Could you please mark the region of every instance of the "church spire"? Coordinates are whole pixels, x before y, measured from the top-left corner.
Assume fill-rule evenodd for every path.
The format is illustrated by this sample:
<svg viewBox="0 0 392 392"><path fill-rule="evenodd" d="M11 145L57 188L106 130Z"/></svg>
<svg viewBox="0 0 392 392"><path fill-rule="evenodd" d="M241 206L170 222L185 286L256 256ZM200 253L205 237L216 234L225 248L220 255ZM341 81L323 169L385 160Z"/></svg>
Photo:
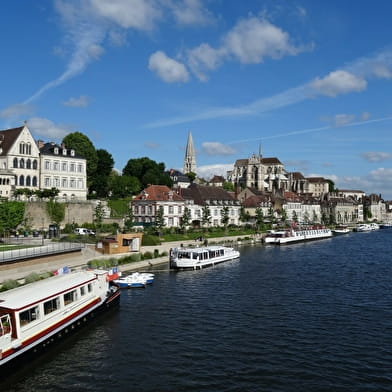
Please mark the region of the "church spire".
<svg viewBox="0 0 392 392"><path fill-rule="evenodd" d="M262 152L261 141L259 144L259 158L262 158Z"/></svg>
<svg viewBox="0 0 392 392"><path fill-rule="evenodd" d="M196 173L196 158L192 135L189 131L188 138L186 148L184 163L184 174L186 174L190 172Z"/></svg>

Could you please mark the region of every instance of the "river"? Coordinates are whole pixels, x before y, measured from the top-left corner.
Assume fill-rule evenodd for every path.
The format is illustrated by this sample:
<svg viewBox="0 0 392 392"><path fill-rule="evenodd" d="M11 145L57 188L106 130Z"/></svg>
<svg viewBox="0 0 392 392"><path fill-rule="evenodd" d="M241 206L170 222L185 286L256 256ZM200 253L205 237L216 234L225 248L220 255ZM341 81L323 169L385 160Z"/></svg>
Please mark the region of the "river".
<svg viewBox="0 0 392 392"><path fill-rule="evenodd" d="M241 258L199 271L169 271L166 266L159 266L153 286L123 291L120 306L67 340L61 345L0 384L0 391L184 391L231 391L392 391L392 229L365 233L352 233L319 241L281 246L266 245L241 246Z"/></svg>

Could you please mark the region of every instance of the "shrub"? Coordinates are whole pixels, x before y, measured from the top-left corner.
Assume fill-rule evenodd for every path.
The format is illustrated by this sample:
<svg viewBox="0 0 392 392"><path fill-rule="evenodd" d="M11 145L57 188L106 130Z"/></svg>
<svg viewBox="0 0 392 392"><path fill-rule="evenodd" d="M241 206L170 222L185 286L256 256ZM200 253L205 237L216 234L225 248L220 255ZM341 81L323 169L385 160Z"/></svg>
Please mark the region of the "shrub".
<svg viewBox="0 0 392 392"><path fill-rule="evenodd" d="M152 235L143 235L142 240L142 246L147 246L160 245L160 242L159 237Z"/></svg>
<svg viewBox="0 0 392 392"><path fill-rule="evenodd" d="M156 249L155 248L153 257L155 258L159 257L159 251L160 250Z"/></svg>
<svg viewBox="0 0 392 392"><path fill-rule="evenodd" d="M19 286L19 284L16 280L8 279L2 283L1 291L4 291L9 290L15 288Z"/></svg>
<svg viewBox="0 0 392 392"><path fill-rule="evenodd" d="M143 255L143 260L148 260L153 258L153 256L152 252L147 251L147 253L146 251Z"/></svg>
<svg viewBox="0 0 392 392"><path fill-rule="evenodd" d="M33 272L31 273L27 276L26 276L24 280L26 284L36 282L34 281L38 281L42 278L37 273Z"/></svg>

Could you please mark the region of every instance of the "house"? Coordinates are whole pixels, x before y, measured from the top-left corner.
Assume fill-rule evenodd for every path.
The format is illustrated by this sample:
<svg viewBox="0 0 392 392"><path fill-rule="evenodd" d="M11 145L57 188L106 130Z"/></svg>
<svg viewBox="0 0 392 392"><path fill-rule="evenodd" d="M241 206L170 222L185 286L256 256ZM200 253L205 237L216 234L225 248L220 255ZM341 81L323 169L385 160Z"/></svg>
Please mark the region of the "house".
<svg viewBox="0 0 392 392"><path fill-rule="evenodd" d="M131 203L135 223L145 225L153 225L156 219L159 209L162 208L164 222L166 227L179 227L180 219L183 215L185 203L184 199L178 194L165 185L150 185L133 199Z"/></svg>
<svg viewBox="0 0 392 392"><path fill-rule="evenodd" d="M208 185L218 187L223 187L224 181L225 183L225 178L222 176L215 175L209 180Z"/></svg>
<svg viewBox="0 0 392 392"><path fill-rule="evenodd" d="M320 197L325 194L329 193L329 184L328 180L322 177L308 177L306 186L305 193L308 193L314 196L316 196Z"/></svg>
<svg viewBox="0 0 392 392"><path fill-rule="evenodd" d="M269 216L273 210L274 203L272 195L268 193L257 195L253 195L245 199L242 203L245 213L249 213L251 220L255 220L257 213L257 209L260 209L262 213L264 218L268 219Z"/></svg>
<svg viewBox="0 0 392 392"><path fill-rule="evenodd" d="M40 171L39 164L39 150L26 124L20 127L0 131L0 176L3 180L0 188L1 196L10 197L15 189L22 188L27 188L33 191L39 189L39 175Z"/></svg>
<svg viewBox="0 0 392 392"><path fill-rule="evenodd" d="M74 149L69 149L64 145L59 145L53 142L45 143L40 140L37 142L40 153L40 169L41 167L40 180L41 188L49 189L53 187L59 189L59 197L65 200L87 200L87 186L86 159L76 154Z"/></svg>
<svg viewBox="0 0 392 392"><path fill-rule="evenodd" d="M143 233L121 233L116 235L112 236L105 237L101 242L97 244L97 251L101 252L104 254L116 254L132 252L139 252L142 241Z"/></svg>
<svg viewBox="0 0 392 392"><path fill-rule="evenodd" d="M223 226L224 224L222 218L227 211L228 217L228 224L239 225L240 221L240 212L241 206L239 201L235 199L232 193L225 191L223 188L207 186L197 184L193 184L189 187L181 190L181 196L185 201L185 205L190 211L192 224L199 227L203 225L203 213L208 210L209 221L212 226Z"/></svg>
<svg viewBox="0 0 392 392"><path fill-rule="evenodd" d="M191 183L191 182L188 176L179 171L174 169L171 169L165 172L165 173L169 175L169 176L173 182L173 188L187 188Z"/></svg>

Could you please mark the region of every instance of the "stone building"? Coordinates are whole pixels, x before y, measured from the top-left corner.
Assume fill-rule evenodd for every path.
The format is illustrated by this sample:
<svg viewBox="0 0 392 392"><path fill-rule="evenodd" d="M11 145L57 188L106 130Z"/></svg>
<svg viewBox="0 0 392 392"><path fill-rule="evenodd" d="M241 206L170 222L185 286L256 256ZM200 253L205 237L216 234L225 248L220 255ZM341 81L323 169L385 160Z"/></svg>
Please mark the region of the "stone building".
<svg viewBox="0 0 392 392"><path fill-rule="evenodd" d="M196 174L196 169L197 171L196 164L196 155L194 147L193 140L191 132L189 132L188 137L186 148L184 163L183 174L191 173L191 172Z"/></svg>

